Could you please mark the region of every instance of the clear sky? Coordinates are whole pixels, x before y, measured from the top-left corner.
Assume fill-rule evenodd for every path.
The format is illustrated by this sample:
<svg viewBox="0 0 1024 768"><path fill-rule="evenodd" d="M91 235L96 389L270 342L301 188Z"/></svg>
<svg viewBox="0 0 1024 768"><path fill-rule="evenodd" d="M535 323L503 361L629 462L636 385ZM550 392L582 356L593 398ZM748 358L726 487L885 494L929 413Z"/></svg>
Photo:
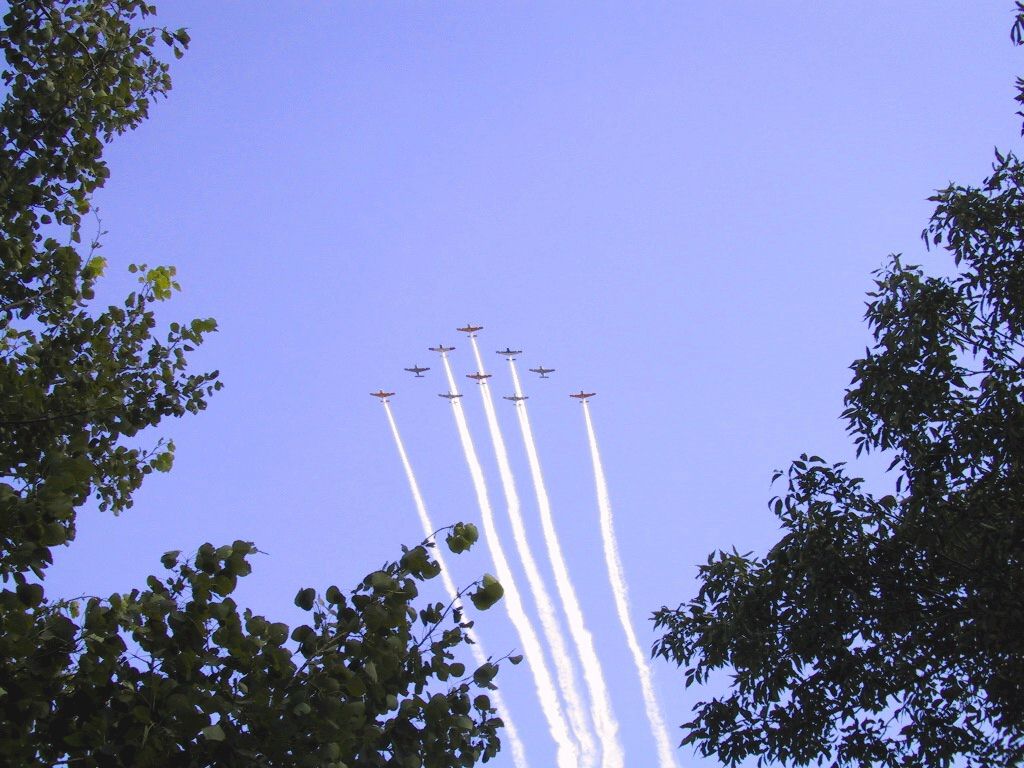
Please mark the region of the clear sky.
<svg viewBox="0 0 1024 768"><path fill-rule="evenodd" d="M394 389L393 410L435 522L480 521L475 498L431 345L456 344L451 361L460 375L476 368L456 325L482 324L480 340L498 395L512 391L495 349L522 348L521 363L557 368L550 380L523 380L558 533L609 683L629 766L655 765L655 748L605 572L584 420L569 391L597 391L591 410L603 455L637 633L645 649L653 642L649 613L693 596L697 564L714 548L764 551L778 534L767 504L771 472L805 450L839 461L852 455L838 417L851 362L869 341L861 315L871 273L891 251L946 269L943 256L924 256L919 236L931 209L926 197L950 181L979 182L994 148L1019 145L1012 84L1021 60L1009 42L1011 2L261 3L163 0L162 21L190 27L192 49L172 70L176 88L142 128L110 149L111 180L100 198L110 298L130 290L127 262L175 263L185 290L162 317L214 316L221 329L196 357L198 365L220 368L225 386L206 413L167 425L179 448L174 472L151 479L121 519L93 512L80 517L78 543L57 557L51 592L105 594L141 583L166 550L251 538L265 551L241 593L253 608L293 623L301 617L290 601L300 586L349 586L422 534L383 410L367 392ZM554 750L524 666L503 669L500 680L534 766L552 766ZM533 549L547 569L525 456L511 402L498 405ZM509 553L514 552L481 403L464 378L465 406ZM655 661L655 683L664 716L674 731L697 699L674 668ZM477 624L490 654L520 647L503 610L495 609ZM460 583L493 569L483 543L454 561ZM423 380L401 371L415 363L433 368ZM710 764L681 749L679 765Z"/></svg>

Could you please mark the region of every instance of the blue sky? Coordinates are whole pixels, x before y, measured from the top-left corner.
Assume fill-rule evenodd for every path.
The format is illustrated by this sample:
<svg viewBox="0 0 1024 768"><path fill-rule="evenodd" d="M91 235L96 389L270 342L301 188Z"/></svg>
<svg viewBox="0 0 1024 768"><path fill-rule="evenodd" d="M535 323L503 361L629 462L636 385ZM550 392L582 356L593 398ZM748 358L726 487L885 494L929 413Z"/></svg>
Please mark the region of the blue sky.
<svg viewBox="0 0 1024 768"><path fill-rule="evenodd" d="M930 212L929 193L951 181L980 181L996 147L1014 148L1020 131L1011 97L1019 65L1008 37L1010 2L744 3L213 3L163 2L161 20L190 28L193 48L172 68L176 88L141 129L110 147L111 182L99 197L111 299L129 289L128 262L175 263L184 288L163 319L216 316L221 329L196 356L197 365L220 368L226 386L203 415L167 425L179 448L174 472L151 479L122 518L84 513L76 545L57 556L53 592L105 594L141 583L164 551L245 538L265 549L242 593L253 608L289 621L300 618L290 601L300 586L350 585L421 536L418 521L384 415L369 390L396 390L393 408L432 515L439 524L480 518L435 359L426 346L451 343L457 373L475 368L456 325L482 323L480 340L499 395L512 388L493 349L522 348L522 363L558 368L550 380L527 379L531 418L563 547L612 690L628 765L654 765L654 747L607 585L582 414L566 395L581 388L599 392L591 409L603 453L637 631L646 647L654 638L646 617L694 594L696 565L714 548L764 551L778 531L767 505L771 472L805 450L839 461L852 454L838 419L850 363L869 341L861 317L871 274L891 251L946 269L944 257L923 254L919 236ZM499 677L534 765L551 765L553 752L524 666ZM543 557L526 462L510 402L499 409L535 551ZM675 669L654 663L664 717L675 727L700 695L684 689ZM500 490L479 399L466 385L465 407L503 523ZM494 609L478 625L490 653L519 647L503 611ZM454 563L459 582L491 569L484 546ZM423 381L401 371L415 362L434 368ZM706 764L683 749L679 765Z"/></svg>

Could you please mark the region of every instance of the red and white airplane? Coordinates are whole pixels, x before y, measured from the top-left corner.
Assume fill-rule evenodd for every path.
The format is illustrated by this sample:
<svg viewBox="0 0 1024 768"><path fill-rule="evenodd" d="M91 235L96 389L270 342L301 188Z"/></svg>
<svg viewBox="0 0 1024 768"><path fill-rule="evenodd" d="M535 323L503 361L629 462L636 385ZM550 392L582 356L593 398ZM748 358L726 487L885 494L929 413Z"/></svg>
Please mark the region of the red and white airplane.
<svg viewBox="0 0 1024 768"><path fill-rule="evenodd" d="M420 367L417 365L412 366L414 367L404 368L405 371L414 373L416 378L423 378L422 373L431 369L428 367Z"/></svg>
<svg viewBox="0 0 1024 768"><path fill-rule="evenodd" d="M472 335L478 331L483 329L483 326L474 326L470 324L465 325L467 326L456 328L457 331L466 333Z"/></svg>
<svg viewBox="0 0 1024 768"><path fill-rule="evenodd" d="M371 392L370 394L378 398L383 402L387 402L387 398L394 395L394 392L387 392L380 390L376 392Z"/></svg>
<svg viewBox="0 0 1024 768"><path fill-rule="evenodd" d="M555 371L555 369L549 368L545 368L541 366L537 368L529 369L529 371L539 374L541 378L550 378L546 375Z"/></svg>
<svg viewBox="0 0 1024 768"><path fill-rule="evenodd" d="M452 400L462 397L462 394L454 393L441 393L437 396Z"/></svg>
<svg viewBox="0 0 1024 768"><path fill-rule="evenodd" d="M582 389L579 393L569 394L570 397L578 399L582 402L586 402L588 398L592 397L596 395L596 393L585 393Z"/></svg>
<svg viewBox="0 0 1024 768"><path fill-rule="evenodd" d="M486 374L478 372L474 373L468 374L466 376L477 381L481 383L492 376L491 374Z"/></svg>

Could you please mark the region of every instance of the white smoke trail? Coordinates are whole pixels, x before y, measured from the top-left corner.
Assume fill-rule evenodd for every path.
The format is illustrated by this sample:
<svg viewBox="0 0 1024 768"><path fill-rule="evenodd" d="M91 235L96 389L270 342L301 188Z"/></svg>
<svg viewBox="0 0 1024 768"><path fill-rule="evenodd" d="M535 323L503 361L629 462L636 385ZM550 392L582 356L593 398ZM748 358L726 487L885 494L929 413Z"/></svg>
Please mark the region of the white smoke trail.
<svg viewBox="0 0 1024 768"><path fill-rule="evenodd" d="M600 514L600 525L607 568L619 619L625 633L628 645L636 667L641 686L645 709L656 743L660 768L676 768L671 743L656 700L650 668L642 651L631 623L627 587L614 533L611 503L588 405L585 399L582 403L585 418L594 473L597 498Z"/></svg>
<svg viewBox="0 0 1024 768"><path fill-rule="evenodd" d="M521 506L507 452L487 380L482 378L479 383L482 400L506 501L515 544L531 590L537 603L542 629L551 649L559 685L566 702L570 725L580 744L580 767L591 768L595 763L595 743L587 721L572 662L552 601L530 547L521 513ZM475 337L471 335L470 340L480 375L486 373ZM517 410L526 403L517 401Z"/></svg>
<svg viewBox="0 0 1024 768"><path fill-rule="evenodd" d="M557 746L557 763L560 768L578 768L578 749L570 734L538 636L525 610L511 569L498 536L484 476L460 402L453 398L452 411L479 503L486 541L491 552L498 578L504 589L504 601L509 615L519 635L527 662L533 674L536 691L551 734ZM446 354L441 354L452 395L458 393L457 385Z"/></svg>
<svg viewBox="0 0 1024 768"><path fill-rule="evenodd" d="M592 636L586 626L582 610L569 574L554 525L551 508L529 419L525 401L521 401L517 413L533 481L545 541L554 572L557 589L568 619L570 633L579 654L591 701L591 711L602 746L602 768L623 768L624 756L617 735L619 726L614 715L601 664L595 649ZM514 360L509 360L515 395L521 397L523 393Z"/></svg>
<svg viewBox="0 0 1024 768"><path fill-rule="evenodd" d="M383 403L392 432L410 487L424 533L426 538L430 538L436 530L431 520L397 426L388 402ZM505 726L505 732L511 745L513 763L518 768L529 768L523 744L499 689L491 690L490 696ZM450 600L464 615L468 615L465 609L438 545L434 549L433 555L441 569L441 575L444 586ZM474 629L470 627L465 631L471 641L470 648L478 666L483 666L488 660L482 645Z"/></svg>

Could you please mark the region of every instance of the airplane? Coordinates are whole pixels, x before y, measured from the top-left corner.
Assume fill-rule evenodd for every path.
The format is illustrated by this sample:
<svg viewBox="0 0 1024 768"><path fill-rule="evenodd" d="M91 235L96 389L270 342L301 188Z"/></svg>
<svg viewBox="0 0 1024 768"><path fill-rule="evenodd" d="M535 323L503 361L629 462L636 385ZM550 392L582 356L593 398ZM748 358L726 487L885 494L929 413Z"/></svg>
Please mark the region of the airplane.
<svg viewBox="0 0 1024 768"><path fill-rule="evenodd" d="M529 399L528 396L518 395L514 395L512 396L504 396L503 395L504 399L516 402L524 401L527 399Z"/></svg>
<svg viewBox="0 0 1024 768"><path fill-rule="evenodd" d="M422 373L431 369L428 367L419 367L417 364L412 367L406 368L403 370L414 373L416 378L423 378Z"/></svg>
<svg viewBox="0 0 1024 768"><path fill-rule="evenodd" d="M467 374L467 377L475 380L481 383L492 376L491 374L478 373Z"/></svg>
<svg viewBox="0 0 1024 768"><path fill-rule="evenodd" d="M394 395L394 392L387 392L380 390L376 392L371 392L370 394L378 398L383 402L387 402L387 398Z"/></svg>
<svg viewBox="0 0 1024 768"><path fill-rule="evenodd" d="M568 395L571 397L579 399L582 402L586 402L588 398L592 397L596 395L596 393L586 393L582 390L578 393Z"/></svg>
<svg viewBox="0 0 1024 768"><path fill-rule="evenodd" d="M512 350L507 346L506 349L497 351L497 354L504 355L509 358L513 358L517 355L521 354L523 350Z"/></svg>
<svg viewBox="0 0 1024 768"><path fill-rule="evenodd" d="M462 397L462 394L452 393L442 393L437 396L452 400Z"/></svg>
<svg viewBox="0 0 1024 768"><path fill-rule="evenodd" d="M429 347L428 350L434 352L438 352L442 354L455 350L455 346L445 347L442 343L436 347Z"/></svg>
<svg viewBox="0 0 1024 768"><path fill-rule="evenodd" d="M478 331L483 329L483 326L475 326L468 324L464 327L456 328L457 331L466 333L472 335Z"/></svg>
<svg viewBox="0 0 1024 768"><path fill-rule="evenodd" d="M534 369L529 369L529 371L540 374L540 378L549 378L547 374L555 371L555 369L549 368L545 368L542 366Z"/></svg>

